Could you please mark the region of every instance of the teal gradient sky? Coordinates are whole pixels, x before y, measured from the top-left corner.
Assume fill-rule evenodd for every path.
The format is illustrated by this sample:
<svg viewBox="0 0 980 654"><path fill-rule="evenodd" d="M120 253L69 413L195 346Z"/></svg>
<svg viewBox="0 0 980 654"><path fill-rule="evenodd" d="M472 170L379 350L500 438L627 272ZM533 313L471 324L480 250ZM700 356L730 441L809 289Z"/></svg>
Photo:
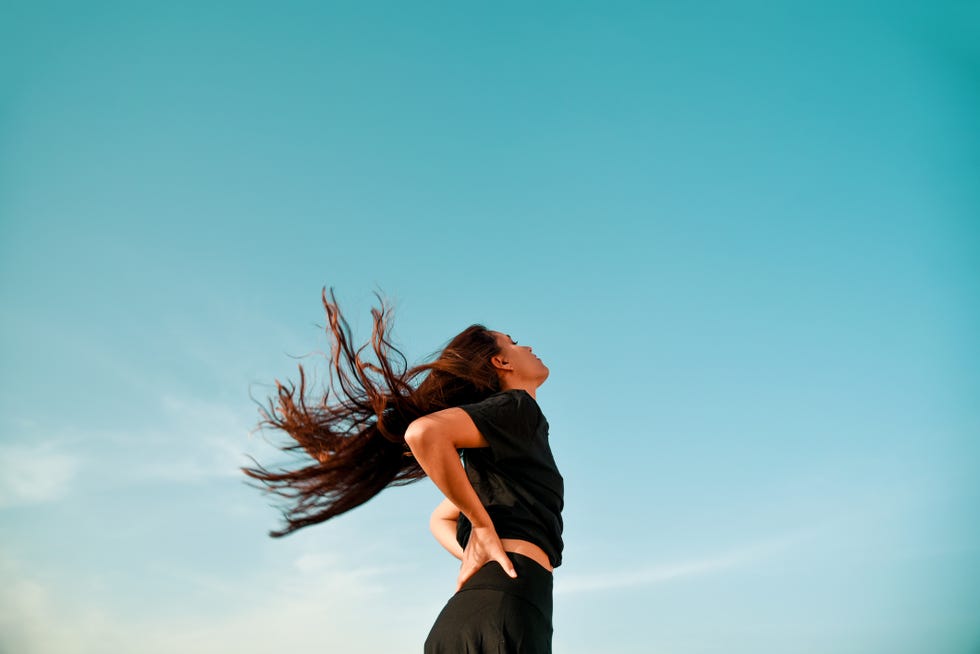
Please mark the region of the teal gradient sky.
<svg viewBox="0 0 980 654"><path fill-rule="evenodd" d="M0 651L21 654L348 652L416 652L454 585L457 568L426 531L428 513L441 497L429 482L387 491L350 514L279 540L266 537L280 518L270 499L246 485L238 466L287 460L255 426L276 379L298 381L297 363L325 380L322 287L334 287L358 337L367 338L375 289L395 304L396 340L419 363L471 322L483 322L533 346L553 372L538 394L566 486L566 563L556 571L555 651L562 654L977 654L980 646L980 11L973 2L469 3L57 3L5 2L0 17L0 417Z"/></svg>

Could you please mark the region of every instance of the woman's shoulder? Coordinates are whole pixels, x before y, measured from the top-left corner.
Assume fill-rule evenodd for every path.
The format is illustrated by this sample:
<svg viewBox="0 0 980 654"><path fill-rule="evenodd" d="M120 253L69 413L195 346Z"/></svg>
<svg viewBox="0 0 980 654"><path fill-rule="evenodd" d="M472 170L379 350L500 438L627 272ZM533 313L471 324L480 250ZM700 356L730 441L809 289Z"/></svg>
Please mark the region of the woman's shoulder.
<svg viewBox="0 0 980 654"><path fill-rule="evenodd" d="M535 412L540 412L540 407L535 398L526 390L522 388L512 388L499 391L487 397L485 401L502 404L511 404L517 407Z"/></svg>
<svg viewBox="0 0 980 654"><path fill-rule="evenodd" d="M499 390L489 394L484 397L476 403L523 403L534 399L528 392L520 388L512 388Z"/></svg>
<svg viewBox="0 0 980 654"><path fill-rule="evenodd" d="M523 388L511 388L498 391L493 395L500 395L507 394L512 397L524 399L525 397L536 404L536 399L528 391Z"/></svg>
<svg viewBox="0 0 980 654"><path fill-rule="evenodd" d="M535 397L525 390L520 388L506 390L518 413L523 416L528 428L532 431L536 430L540 426L542 422L547 423L546 419Z"/></svg>
<svg viewBox="0 0 980 654"><path fill-rule="evenodd" d="M540 408L535 399L529 392L519 387L497 391L474 403L460 406L472 415L479 414L488 416L492 415L502 419L517 421L532 427L537 424L542 414Z"/></svg>

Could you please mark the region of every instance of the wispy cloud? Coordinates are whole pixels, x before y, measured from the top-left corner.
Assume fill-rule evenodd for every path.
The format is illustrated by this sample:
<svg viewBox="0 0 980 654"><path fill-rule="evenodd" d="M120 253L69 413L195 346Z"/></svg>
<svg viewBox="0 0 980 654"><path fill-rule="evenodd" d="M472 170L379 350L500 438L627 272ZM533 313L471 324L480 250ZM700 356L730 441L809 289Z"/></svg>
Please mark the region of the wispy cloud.
<svg viewBox="0 0 980 654"><path fill-rule="evenodd" d="M156 392L159 410L148 414L145 420L113 428L60 423L56 415L9 420L0 444L0 510L18 506L53 502L83 495L89 491L119 490L149 483L172 482L179 484L244 483L246 479L240 468L253 465L249 453L265 464L274 464L286 456L255 429L259 419L255 404L245 396L234 402L215 401L160 388Z"/></svg>
<svg viewBox="0 0 980 654"><path fill-rule="evenodd" d="M238 654L265 654L270 651L339 651L357 653L404 650L406 635L421 642L432 618L432 608L404 602L404 595L393 591L384 583L390 570L379 567L350 567L343 554L318 552L302 553L291 562L231 580L214 578L187 570L165 571L186 586L191 596L210 598L207 611L189 601L162 618L150 610L138 615L121 607L101 606L92 599L79 606L66 599L51 582L46 582L7 559L0 566L0 650L35 654L100 654L105 651L140 652L144 654L234 652Z"/></svg>
<svg viewBox="0 0 980 654"><path fill-rule="evenodd" d="M589 591L618 589L656 584L689 577L738 568L764 559L810 539L818 530L814 528L806 528L703 558L648 566L641 566L634 569L587 575L556 576L555 593L567 594Z"/></svg>
<svg viewBox="0 0 980 654"><path fill-rule="evenodd" d="M52 440L38 443L0 445L0 469L3 473L0 477L0 508L55 501L64 496L67 492L80 467L80 457L65 451Z"/></svg>
<svg viewBox="0 0 980 654"><path fill-rule="evenodd" d="M49 584L26 571L23 565L0 552L0 651L36 654L87 654L95 651L94 644L100 643L104 651L138 651L123 647L116 630L103 610L90 604L80 605L68 605Z"/></svg>
<svg viewBox="0 0 980 654"><path fill-rule="evenodd" d="M138 466L140 476L145 479L184 482L203 481L213 479L245 479L239 468L254 465L245 453L254 454L261 462L283 457L282 452L266 442L255 428L259 418L255 405L246 400L236 404L224 403L167 393L160 398L166 414L164 431L157 427L141 436L128 435L128 444L142 449L152 448L153 456L140 456Z"/></svg>
<svg viewBox="0 0 980 654"><path fill-rule="evenodd" d="M150 481L201 482L210 480L244 478L239 467L251 464L246 451L272 447L249 435L256 422L252 420L254 411L244 399L240 406L163 393L160 397L161 414L148 417L145 423L130 425L123 429L88 428L74 425L41 424L23 425L11 442L0 445L0 467L5 473L0 479L0 508L18 504L54 501L67 496L73 482L101 485L131 485ZM78 474L84 466L86 474Z"/></svg>

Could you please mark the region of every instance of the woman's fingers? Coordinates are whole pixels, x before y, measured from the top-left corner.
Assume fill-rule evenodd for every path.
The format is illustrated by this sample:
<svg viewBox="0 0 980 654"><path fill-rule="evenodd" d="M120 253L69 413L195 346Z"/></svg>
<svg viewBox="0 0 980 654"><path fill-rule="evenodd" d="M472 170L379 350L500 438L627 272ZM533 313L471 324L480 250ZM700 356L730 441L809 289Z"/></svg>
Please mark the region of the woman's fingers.
<svg viewBox="0 0 980 654"><path fill-rule="evenodd" d="M501 566L506 573L512 578L516 578L517 574L512 562L505 551L501 550L501 555L495 558L495 559Z"/></svg>
<svg viewBox="0 0 980 654"><path fill-rule="evenodd" d="M491 528L474 528L471 533L469 541L464 551L456 588L457 593L466 582L470 578L484 565L493 561L497 562L511 579L517 577L516 571L495 530Z"/></svg>

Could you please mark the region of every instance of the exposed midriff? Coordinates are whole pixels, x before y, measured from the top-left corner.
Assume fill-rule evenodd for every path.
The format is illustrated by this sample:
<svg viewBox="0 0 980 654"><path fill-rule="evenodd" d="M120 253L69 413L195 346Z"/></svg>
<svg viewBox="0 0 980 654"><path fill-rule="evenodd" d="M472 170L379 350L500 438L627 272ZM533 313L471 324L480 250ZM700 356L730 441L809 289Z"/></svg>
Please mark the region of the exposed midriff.
<svg viewBox="0 0 980 654"><path fill-rule="evenodd" d="M530 558L549 571L553 571L549 558L542 548L528 541L520 539L502 538L501 542L505 551L521 554Z"/></svg>

